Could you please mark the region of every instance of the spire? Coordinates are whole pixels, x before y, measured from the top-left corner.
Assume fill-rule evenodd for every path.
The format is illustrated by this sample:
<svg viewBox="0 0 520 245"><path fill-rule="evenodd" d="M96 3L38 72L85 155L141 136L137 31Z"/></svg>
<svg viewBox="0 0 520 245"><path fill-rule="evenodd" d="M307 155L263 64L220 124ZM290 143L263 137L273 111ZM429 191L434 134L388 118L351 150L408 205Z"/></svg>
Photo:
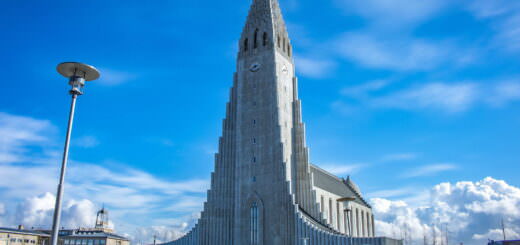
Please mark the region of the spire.
<svg viewBox="0 0 520 245"><path fill-rule="evenodd" d="M286 26L278 0L254 0L250 8L246 23L243 29L240 44L241 53L256 48L260 46L277 47L278 50L290 57L292 52L292 47L291 47ZM275 45L268 45L270 44L277 44Z"/></svg>

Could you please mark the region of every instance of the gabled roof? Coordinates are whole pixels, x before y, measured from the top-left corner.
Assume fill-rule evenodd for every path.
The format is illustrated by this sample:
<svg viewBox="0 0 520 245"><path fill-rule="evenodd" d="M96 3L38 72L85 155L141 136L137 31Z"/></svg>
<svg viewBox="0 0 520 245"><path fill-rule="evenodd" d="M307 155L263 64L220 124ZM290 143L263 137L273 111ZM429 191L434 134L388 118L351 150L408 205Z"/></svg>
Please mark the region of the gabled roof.
<svg viewBox="0 0 520 245"><path fill-rule="evenodd" d="M323 169L322 169L315 165L310 164L314 182L313 185L319 188L330 192L342 197L346 197L350 196L357 197L355 202L365 206L371 208L370 204L363 198L360 190L354 182L348 176L348 180L341 179Z"/></svg>

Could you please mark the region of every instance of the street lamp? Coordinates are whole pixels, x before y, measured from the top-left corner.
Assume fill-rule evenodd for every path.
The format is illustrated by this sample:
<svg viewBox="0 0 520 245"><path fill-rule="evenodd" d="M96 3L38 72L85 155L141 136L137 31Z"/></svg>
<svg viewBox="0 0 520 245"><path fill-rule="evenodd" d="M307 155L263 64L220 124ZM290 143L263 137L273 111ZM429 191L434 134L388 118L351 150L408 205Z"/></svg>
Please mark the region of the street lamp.
<svg viewBox="0 0 520 245"><path fill-rule="evenodd" d="M344 197L337 200L339 202L343 202L345 208L344 210L345 216L347 220L347 224L348 234L351 239L352 237L352 232L353 234L352 227L350 216L349 214L352 210L351 206L351 202L355 201L357 199L354 197Z"/></svg>
<svg viewBox="0 0 520 245"><path fill-rule="evenodd" d="M61 168L60 178L58 186L53 221L52 236L50 245L57 245L61 213L61 201L63 195L64 181L67 163L72 127L74 116L76 100L78 96L83 94L82 89L85 85L85 81L92 81L98 79L100 75L99 71L93 66L75 62L65 62L57 65L57 71L65 77L69 78L69 83L72 87L70 91L72 98L67 129L66 138Z"/></svg>

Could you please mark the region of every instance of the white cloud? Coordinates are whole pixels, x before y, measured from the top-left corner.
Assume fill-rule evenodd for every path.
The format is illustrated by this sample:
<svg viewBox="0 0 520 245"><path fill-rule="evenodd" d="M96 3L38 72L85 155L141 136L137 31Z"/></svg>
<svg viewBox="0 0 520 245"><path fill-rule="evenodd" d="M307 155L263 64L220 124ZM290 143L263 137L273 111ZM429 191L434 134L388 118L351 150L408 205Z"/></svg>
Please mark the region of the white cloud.
<svg viewBox="0 0 520 245"><path fill-rule="evenodd" d="M418 24L432 16L444 7L448 1L440 0L426 0L422 1L406 0L369 0L365 1L347 0L336 0L337 4L345 11L348 13L360 15L373 22L373 26L379 26L379 28L386 28L395 26L400 27Z"/></svg>
<svg viewBox="0 0 520 245"><path fill-rule="evenodd" d="M103 202L111 212L111 218L116 220L121 231L132 234L144 223L153 223L165 213L171 213L173 207L176 213L198 213L202 208L206 192L209 187L209 181L201 179L174 181L164 180L144 171L132 168L122 163L106 162L99 164L81 162L70 159L67 173L62 222L64 226L76 227L81 226L92 226L95 216L95 203L99 205ZM48 121L0 113L0 149L4 156L14 156L0 163L0 195L3 201L9 201L9 206L0 205L0 224L6 226L15 226L22 223L28 226L50 227L54 205L54 197L51 193L55 192L61 154L55 152L61 150L61 144L56 142L56 136L48 132L55 130L55 126ZM86 196L90 200L83 200ZM166 222L166 226L172 225Z"/></svg>
<svg viewBox="0 0 520 245"><path fill-rule="evenodd" d="M386 162L400 161L404 161L413 160L417 158L417 154L413 153L393 153L395 154L390 154L383 157L382 160Z"/></svg>
<svg viewBox="0 0 520 245"><path fill-rule="evenodd" d="M472 106L479 96L478 86L472 83L460 83L456 84L436 83L430 83L417 87L415 87L376 98L371 101L372 106L379 107L406 109L425 109L430 108L448 112L458 112L466 110Z"/></svg>
<svg viewBox="0 0 520 245"><path fill-rule="evenodd" d="M387 80L373 80L375 81L370 81L356 86L343 88L340 93L345 96L356 98L364 98L366 97L372 92L378 91L388 86L390 82Z"/></svg>
<svg viewBox="0 0 520 245"><path fill-rule="evenodd" d="M98 146L100 143L98 139L96 137L92 136L84 136L73 139L72 141L74 145L84 148L92 148Z"/></svg>
<svg viewBox="0 0 520 245"><path fill-rule="evenodd" d="M357 164L328 164L320 165L320 167L329 172L337 176L351 175L357 172L366 166L368 164L363 164L359 163Z"/></svg>
<svg viewBox="0 0 520 245"><path fill-rule="evenodd" d="M18 116L1 112L0 113L0 163L10 163L26 161L34 157L28 157L26 153L30 151L30 146L42 146L49 143L49 134L55 132L56 128L48 121L35 119L28 117Z"/></svg>
<svg viewBox="0 0 520 245"><path fill-rule="evenodd" d="M422 242L425 234L431 242L434 228L439 235L442 224L448 224L450 240L457 243L462 242L466 244L484 244L488 238L497 238L496 234L500 226L500 220L504 217L508 231L512 238L520 233L520 189L509 185L505 182L488 177L478 182L459 182L454 184L444 183L435 186L431 191L428 205L417 207L411 207L406 202L398 200L393 201L379 198L371 199L376 220L376 230L378 235L393 236L399 236L406 229L415 242ZM439 236L436 243L440 243Z"/></svg>
<svg viewBox="0 0 520 245"><path fill-rule="evenodd" d="M336 40L336 45L341 56L367 67L372 68L395 70L401 71L420 70L429 70L438 66L444 63L451 63L458 64L461 58L452 58L456 50L452 47L453 45L447 42L434 42L415 38L401 37L393 38L388 36L380 37L379 34L368 32L358 32L356 33L346 33ZM460 51L455 53L462 53Z"/></svg>
<svg viewBox="0 0 520 245"><path fill-rule="evenodd" d="M453 164L446 163L442 163L440 164L435 164L423 166L409 171L405 173L401 176L406 178L421 177L434 175L442 172L451 171L457 169L457 166Z"/></svg>
<svg viewBox="0 0 520 245"><path fill-rule="evenodd" d="M56 197L50 193L46 193L39 196L28 198L17 206L14 221L15 224L21 224L27 227L39 227L48 228L52 222L54 210L55 200ZM94 204L88 200L82 200L78 201L74 200L70 200L63 204L62 211L62 217L60 225L62 227L70 228L87 227L93 227L96 216L96 209Z"/></svg>
<svg viewBox="0 0 520 245"><path fill-rule="evenodd" d="M334 70L336 65L333 61L299 56L295 56L295 60L297 67L297 72L303 76L311 78L324 78L330 75L333 70Z"/></svg>
<svg viewBox="0 0 520 245"><path fill-rule="evenodd" d="M131 81L135 79L137 75L128 72L112 70L113 69L100 69L101 76L98 82L103 85L110 86L115 86L123 84Z"/></svg>
<svg viewBox="0 0 520 245"><path fill-rule="evenodd" d="M516 78L493 80L487 82L429 83L402 88L398 90L389 90L386 85L383 86L375 82L368 82L364 85L359 85L342 89L340 92L345 98L359 102L359 104L374 108L383 108L407 110L418 110L422 111L425 109L435 110L448 113L457 113L464 112L477 105L484 105L494 107L501 107L520 100L520 79ZM352 111L352 105L346 103L342 101L336 101L333 108L342 111L342 107L346 107Z"/></svg>

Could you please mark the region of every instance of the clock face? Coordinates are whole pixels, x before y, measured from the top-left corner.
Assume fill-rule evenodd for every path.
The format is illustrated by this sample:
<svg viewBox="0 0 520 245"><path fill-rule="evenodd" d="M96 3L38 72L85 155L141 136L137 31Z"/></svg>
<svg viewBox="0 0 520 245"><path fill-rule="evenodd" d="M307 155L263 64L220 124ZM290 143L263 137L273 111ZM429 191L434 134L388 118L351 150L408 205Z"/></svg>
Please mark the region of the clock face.
<svg viewBox="0 0 520 245"><path fill-rule="evenodd" d="M283 65L282 70L283 73L286 74L288 73L288 69L286 65Z"/></svg>
<svg viewBox="0 0 520 245"><path fill-rule="evenodd" d="M249 70L252 72L256 72L256 71L260 70L261 65L258 63L254 63L250 66Z"/></svg>

